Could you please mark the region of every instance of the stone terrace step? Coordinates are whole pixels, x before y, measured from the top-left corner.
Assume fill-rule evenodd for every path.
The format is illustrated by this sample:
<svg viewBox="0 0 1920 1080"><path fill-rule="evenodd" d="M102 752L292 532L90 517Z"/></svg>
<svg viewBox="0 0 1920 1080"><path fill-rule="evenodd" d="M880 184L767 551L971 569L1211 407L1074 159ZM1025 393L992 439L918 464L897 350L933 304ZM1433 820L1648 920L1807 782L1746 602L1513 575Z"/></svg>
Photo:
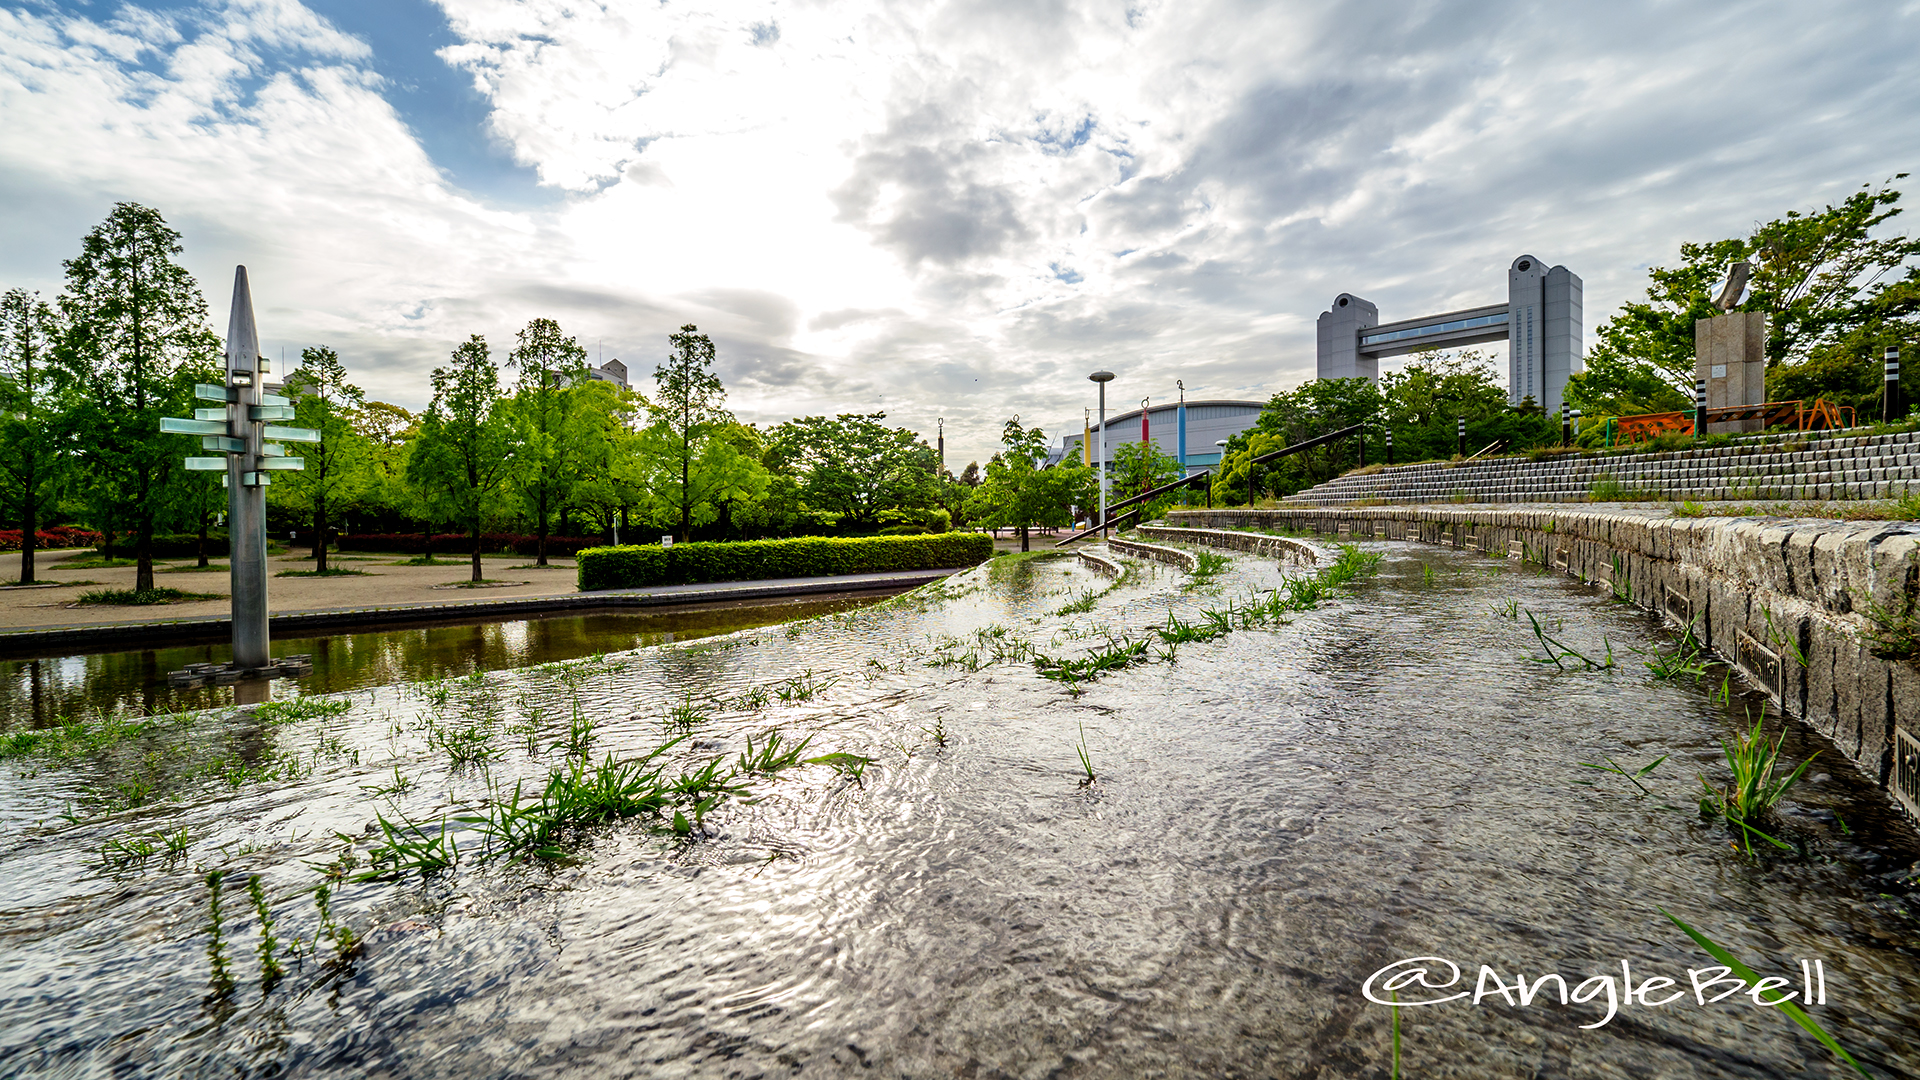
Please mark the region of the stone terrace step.
<svg viewBox="0 0 1920 1080"><path fill-rule="evenodd" d="M1708 449L1642 454L1608 451L1573 454L1536 461L1518 457L1471 462L1430 462L1384 468L1377 473L1343 476L1284 499L1289 503L1339 505L1360 502L1415 503L1458 500L1476 502L1563 502L1589 499L1596 482L1609 477L1624 491L1651 491L1672 499L1860 499L1897 497L1920 488L1920 433L1809 439L1803 435L1768 436Z"/></svg>

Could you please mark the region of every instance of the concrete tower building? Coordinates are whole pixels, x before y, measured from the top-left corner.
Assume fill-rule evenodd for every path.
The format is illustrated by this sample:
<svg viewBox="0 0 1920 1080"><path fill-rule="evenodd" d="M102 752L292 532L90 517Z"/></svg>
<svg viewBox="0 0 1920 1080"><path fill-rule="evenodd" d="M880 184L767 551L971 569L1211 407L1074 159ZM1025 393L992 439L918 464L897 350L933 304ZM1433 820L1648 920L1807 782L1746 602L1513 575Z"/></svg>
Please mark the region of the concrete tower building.
<svg viewBox="0 0 1920 1080"><path fill-rule="evenodd" d="M1380 324L1375 304L1343 292L1318 319L1317 377L1378 379L1379 359L1423 350L1461 347L1506 339L1509 356L1509 404L1517 404L1530 397L1550 413L1557 413L1570 376L1582 370L1583 281L1562 265L1549 268L1532 255L1521 255L1510 264L1507 302Z"/></svg>

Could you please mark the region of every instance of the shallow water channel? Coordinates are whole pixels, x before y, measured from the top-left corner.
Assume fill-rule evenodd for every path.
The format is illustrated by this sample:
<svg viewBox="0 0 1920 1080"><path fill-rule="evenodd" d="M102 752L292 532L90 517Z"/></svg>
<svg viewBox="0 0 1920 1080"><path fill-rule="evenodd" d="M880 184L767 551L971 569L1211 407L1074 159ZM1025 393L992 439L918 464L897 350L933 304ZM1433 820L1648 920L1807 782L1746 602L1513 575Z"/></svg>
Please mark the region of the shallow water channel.
<svg viewBox="0 0 1920 1080"><path fill-rule="evenodd" d="M1074 657L1177 615L1186 621L1308 571L1238 554L1210 587L1169 566L1141 562L1083 613L1058 612L1108 584L1067 558L995 564L872 607L685 644L653 645L593 660L367 688L247 716L228 707L56 743L0 764L0 1075L1388 1077L1394 1013L1363 996L1370 976L1404 958L1436 957L1460 966L1459 984L1398 990L1403 1076L1856 1076L1785 1016L1742 995L1698 1005L1687 975L1715 963L1657 909L1677 914L1767 977L1824 973L1825 1000L1808 1011L1877 1077L1920 1073L1920 927L1907 889L1920 841L1879 792L1828 748L1786 800L1777 829L1804 852L1747 856L1696 810L1699 774L1723 782L1719 743L1762 698L1710 680L1659 680L1629 650L1673 646L1651 617L1557 574L1448 550L1379 542L1379 574L1283 624L1236 631L1073 687L1042 677L1029 656ZM658 760L673 774L738 754L771 731L872 761L856 781L828 762L753 779L675 835L668 819L640 817L567 835L552 859L489 860L481 831L452 820L586 757L634 759L682 735ZM452 869L355 884L382 838L375 815L458 841ZM1488 994L1414 1007L1473 987L1482 964L1507 984L1557 973L1588 1000L1564 1005L1550 982L1525 1006ZM1584 653L1622 660L1611 672L1541 665L1527 610ZM259 919L243 885L257 873L287 974L262 988ZM331 865L330 918L361 941L345 960L330 939L290 961L322 928L314 891ZM208 870L223 870L225 992L211 963ZM1656 985L1612 1009L1624 961L1631 979L1674 978L1685 997ZM1824 744L1788 723L1784 758L1795 764ZM1639 784L1581 762L1639 767L1664 755ZM139 839L170 834L185 852L138 855Z"/></svg>

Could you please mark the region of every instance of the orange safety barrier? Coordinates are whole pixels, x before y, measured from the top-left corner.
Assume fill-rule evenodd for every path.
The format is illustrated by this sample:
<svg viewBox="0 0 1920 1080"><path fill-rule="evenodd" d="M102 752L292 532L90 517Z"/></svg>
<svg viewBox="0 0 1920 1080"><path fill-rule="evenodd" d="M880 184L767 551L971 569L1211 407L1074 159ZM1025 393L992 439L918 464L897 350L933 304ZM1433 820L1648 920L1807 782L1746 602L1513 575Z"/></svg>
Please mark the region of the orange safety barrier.
<svg viewBox="0 0 1920 1080"><path fill-rule="evenodd" d="M1625 444L1633 443L1671 432L1688 433L1693 430L1693 420L1691 411L1622 416L1616 419L1615 428L1619 442Z"/></svg>
<svg viewBox="0 0 1920 1080"><path fill-rule="evenodd" d="M1801 432L1819 429L1840 430L1856 426L1855 410L1850 407L1833 405L1822 398L1809 402L1801 400L1773 402L1706 410L1704 421L1709 424L1755 419L1761 420L1763 429L1790 426ZM1691 433L1695 430L1693 410L1617 417L1614 421L1618 444L1630 444L1670 433Z"/></svg>

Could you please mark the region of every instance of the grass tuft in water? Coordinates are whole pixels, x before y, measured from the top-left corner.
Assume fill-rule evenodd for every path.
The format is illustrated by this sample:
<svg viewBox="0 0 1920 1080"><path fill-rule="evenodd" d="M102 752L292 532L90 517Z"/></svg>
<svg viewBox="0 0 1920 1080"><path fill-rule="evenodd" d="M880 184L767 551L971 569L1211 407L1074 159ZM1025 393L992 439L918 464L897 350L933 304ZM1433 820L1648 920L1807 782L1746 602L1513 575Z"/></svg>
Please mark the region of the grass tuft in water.
<svg viewBox="0 0 1920 1080"><path fill-rule="evenodd" d="M872 758L846 752L836 752L805 760L805 764L821 764L829 766L839 775L857 784L863 784L864 770L874 762Z"/></svg>
<svg viewBox="0 0 1920 1080"><path fill-rule="evenodd" d="M1577 763L1582 766L1605 773L1616 774L1626 778L1644 795L1652 795L1651 791L1640 783L1641 779L1648 776L1658 766L1667 760L1670 755L1663 755L1646 765L1630 772L1608 757L1603 757L1603 761L1608 762L1604 766L1583 762ZM1591 786L1593 782L1581 780L1574 783Z"/></svg>
<svg viewBox="0 0 1920 1080"><path fill-rule="evenodd" d="M1673 679L1691 675L1697 680L1705 675L1707 670L1705 646L1694 633L1694 624L1690 623L1685 629L1675 651L1669 654L1633 649L1636 654L1651 658L1644 661L1645 665L1656 678Z"/></svg>
<svg viewBox="0 0 1920 1080"><path fill-rule="evenodd" d="M397 814L401 820L395 824L376 811L376 825L383 837L370 852L371 868L354 877L357 882L394 880L408 874L431 876L451 869L458 863L458 847L445 818L437 825L423 826Z"/></svg>
<svg viewBox="0 0 1920 1080"><path fill-rule="evenodd" d="M1546 655L1542 657L1526 657L1538 663L1551 663L1563 671L1571 664L1582 665L1574 670L1612 670L1617 666L1610 643L1603 634L1605 653L1603 660L1596 660L1567 646L1547 633L1537 617L1531 612L1523 609Z"/></svg>
<svg viewBox="0 0 1920 1080"><path fill-rule="evenodd" d="M668 727L684 731L689 730L698 725L708 722L711 718L706 711L708 706L696 706L689 691L683 701L670 709L664 721Z"/></svg>
<svg viewBox="0 0 1920 1080"><path fill-rule="evenodd" d="M302 697L287 700L266 702L253 707L250 715L258 722L276 726L284 725L311 718L336 716L348 711L352 703L346 698Z"/></svg>
<svg viewBox="0 0 1920 1080"><path fill-rule="evenodd" d="M276 956L280 944L272 931L276 921L265 896L261 876L256 874L249 878L247 889L261 927L261 936L257 949L260 971L260 979L263 993L269 991L286 973Z"/></svg>
<svg viewBox="0 0 1920 1080"><path fill-rule="evenodd" d="M767 733L765 742L756 748L752 735L747 735L747 749L740 754L736 767L737 771L746 775L775 776L781 771L801 765L801 756L811 741L811 736L795 745L789 741L783 745L782 735L777 729Z"/></svg>
<svg viewBox="0 0 1920 1080"><path fill-rule="evenodd" d="M1751 854L1751 838L1757 836L1784 850L1792 850L1791 846L1755 827L1755 822L1764 822L1772 815L1772 809L1819 755L1818 751L1803 761L1793 772L1782 778L1773 778L1785 732L1769 744L1763 733L1764 707L1748 729L1736 732L1732 743L1722 741L1723 752L1732 775L1732 781L1725 787L1716 788L1700 775L1703 793L1699 807L1703 816L1717 816L1741 831L1742 849Z"/></svg>
<svg viewBox="0 0 1920 1080"><path fill-rule="evenodd" d="M1080 762L1084 777L1081 781L1081 787L1089 786L1095 782L1096 778L1085 736L1084 723L1080 723L1079 728L1079 740L1076 746L1076 752Z"/></svg>
<svg viewBox="0 0 1920 1080"><path fill-rule="evenodd" d="M811 668L803 670L801 674L774 685L772 689L774 696L784 703L809 701L835 684L839 680L831 678L822 680L817 677Z"/></svg>
<svg viewBox="0 0 1920 1080"><path fill-rule="evenodd" d="M1663 908L1655 907L1660 913L1671 921L1720 964L1731 970L1731 974L1757 989L1750 991L1758 1001L1761 994L1767 995L1767 1005L1777 1007L1794 1022L1861 1075L1872 1080L1871 1074L1810 1016L1778 989L1759 990L1760 976L1723 947Z"/></svg>
<svg viewBox="0 0 1920 1080"><path fill-rule="evenodd" d="M943 748L948 744L949 736L944 727L943 718L937 713L932 727L927 727L920 729L931 738L937 746Z"/></svg>
<svg viewBox="0 0 1920 1080"><path fill-rule="evenodd" d="M1207 587L1231 566L1232 560L1215 552L1204 550L1196 552L1197 565L1190 573L1185 589L1191 591Z"/></svg>
<svg viewBox="0 0 1920 1080"><path fill-rule="evenodd" d="M220 999L230 995L234 987L229 962L226 955L223 913L221 909L221 899L222 887L226 871L215 870L207 872L203 880L208 889L210 920L210 937L208 947L211 982L214 996Z"/></svg>

